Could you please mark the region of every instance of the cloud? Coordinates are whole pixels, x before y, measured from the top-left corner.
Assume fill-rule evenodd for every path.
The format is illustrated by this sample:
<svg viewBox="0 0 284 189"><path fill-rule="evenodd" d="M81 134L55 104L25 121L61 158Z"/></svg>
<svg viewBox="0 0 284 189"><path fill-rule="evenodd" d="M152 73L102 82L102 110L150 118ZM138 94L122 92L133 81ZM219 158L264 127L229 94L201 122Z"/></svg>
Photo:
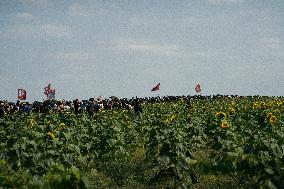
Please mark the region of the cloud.
<svg viewBox="0 0 284 189"><path fill-rule="evenodd" d="M213 4L217 4L232 3L239 3L244 1L242 0L208 0L209 3Z"/></svg>
<svg viewBox="0 0 284 189"><path fill-rule="evenodd" d="M112 42L111 47L112 48L116 50L122 50L126 51L135 52L150 53L158 55L172 55L176 54L178 49L176 45L172 44L163 44L155 42L149 41L144 41L126 40L120 40Z"/></svg>
<svg viewBox="0 0 284 189"><path fill-rule="evenodd" d="M279 61L284 58L284 47L283 43L280 39L276 37L271 37L273 38L262 38L257 41L255 47L255 53L258 54L259 57L262 57L262 59L266 59L272 61L272 60Z"/></svg>
<svg viewBox="0 0 284 189"><path fill-rule="evenodd" d="M31 6L44 6L48 4L48 0L20 0L18 1L24 5Z"/></svg>
<svg viewBox="0 0 284 189"><path fill-rule="evenodd" d="M193 23L197 21L196 17L191 16L179 17L153 17L138 15L132 15L134 16L130 16L127 20L127 24L131 25L135 27L139 27L141 30L141 27L146 29L147 28L159 25L159 26L163 26L172 27L173 25L173 24L181 26L188 25Z"/></svg>
<svg viewBox="0 0 284 189"><path fill-rule="evenodd" d="M42 33L43 32L47 35L51 37L59 38L66 37L71 37L72 35L72 34L71 30L64 26L49 24L44 24L46 25L41 25L40 29Z"/></svg>
<svg viewBox="0 0 284 189"><path fill-rule="evenodd" d="M216 57L224 54L213 50L206 50L194 49L183 46L180 46L176 44L163 43L152 40L132 39L116 39L109 43L104 42L100 42L99 48L102 49L108 49L116 51L122 51L126 52L131 53L150 54L160 56L168 56L185 59L200 58L207 58Z"/></svg>
<svg viewBox="0 0 284 189"><path fill-rule="evenodd" d="M71 30L67 27L61 25L47 24L36 24L38 25L32 24L17 24L3 31L0 31L2 33L1 37L3 38L10 39L21 39L39 37L45 36L43 37L60 38L69 37L73 36Z"/></svg>
<svg viewBox="0 0 284 189"><path fill-rule="evenodd" d="M258 44L258 45L260 48L271 49L280 49L282 46L282 44L279 38L261 38L263 39L259 39Z"/></svg>
<svg viewBox="0 0 284 189"><path fill-rule="evenodd" d="M78 16L88 17L92 16L96 16L104 14L104 11L101 9L99 9L91 7L87 7L77 3L74 3L68 7L68 12L73 15Z"/></svg>
<svg viewBox="0 0 284 189"><path fill-rule="evenodd" d="M1 37L7 39L12 39L25 38L29 36L35 36L36 34L35 27L30 25L24 24L17 24L19 25L12 26L9 28L3 31Z"/></svg>
<svg viewBox="0 0 284 189"><path fill-rule="evenodd" d="M76 50L78 51L62 52L58 52L50 54L49 57L50 58L54 60L63 61L68 61L77 62L86 61L95 60L96 58L96 53L93 51L82 51Z"/></svg>
<svg viewBox="0 0 284 189"><path fill-rule="evenodd" d="M168 45L156 44L152 43L152 44L147 43L143 44L135 43L130 44L132 43L125 45L126 48L131 50L138 51L151 52L159 54L171 54L176 52L177 50L177 49L176 45Z"/></svg>
<svg viewBox="0 0 284 189"><path fill-rule="evenodd" d="M32 14L25 12L21 13L17 13L15 17L17 18L15 19L24 20L30 20L34 19L34 16Z"/></svg>

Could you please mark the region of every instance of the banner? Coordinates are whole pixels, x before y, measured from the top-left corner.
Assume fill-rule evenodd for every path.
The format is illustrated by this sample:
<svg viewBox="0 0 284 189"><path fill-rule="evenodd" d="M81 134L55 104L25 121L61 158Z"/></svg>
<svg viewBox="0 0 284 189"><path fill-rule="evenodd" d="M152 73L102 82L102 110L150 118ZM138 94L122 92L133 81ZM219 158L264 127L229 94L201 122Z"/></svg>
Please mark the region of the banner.
<svg viewBox="0 0 284 189"><path fill-rule="evenodd" d="M155 86L155 87L150 90L152 91L158 91L160 88L160 82L159 84Z"/></svg>
<svg viewBox="0 0 284 189"><path fill-rule="evenodd" d="M18 89L18 99L21 100L26 100L26 90L22 89Z"/></svg>
<svg viewBox="0 0 284 189"><path fill-rule="evenodd" d="M197 84L195 88L195 90L198 94L199 93L201 92L201 88L200 84Z"/></svg>
<svg viewBox="0 0 284 189"><path fill-rule="evenodd" d="M44 93L47 97L48 100L52 100L55 99L55 89L53 89L51 88L51 84L50 84L44 88Z"/></svg>

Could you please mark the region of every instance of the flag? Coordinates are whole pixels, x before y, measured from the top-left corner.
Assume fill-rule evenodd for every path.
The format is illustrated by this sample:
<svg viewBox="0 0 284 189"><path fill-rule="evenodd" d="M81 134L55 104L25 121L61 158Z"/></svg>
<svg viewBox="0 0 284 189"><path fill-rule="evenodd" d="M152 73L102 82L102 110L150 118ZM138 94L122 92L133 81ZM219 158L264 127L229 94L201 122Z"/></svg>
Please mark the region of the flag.
<svg viewBox="0 0 284 189"><path fill-rule="evenodd" d="M156 91L160 89L160 83L158 84L153 88L152 87L151 91Z"/></svg>
<svg viewBox="0 0 284 189"><path fill-rule="evenodd" d="M26 100L26 90L22 89L18 89L18 99L21 100Z"/></svg>
<svg viewBox="0 0 284 189"><path fill-rule="evenodd" d="M47 97L49 93L51 88L51 86L50 88L51 84L48 84L48 86L44 87L44 93Z"/></svg>
<svg viewBox="0 0 284 189"><path fill-rule="evenodd" d="M44 93L47 97L48 101L49 100L55 99L55 89L53 89L51 88L51 84L48 84L48 86L44 87Z"/></svg>
<svg viewBox="0 0 284 189"><path fill-rule="evenodd" d="M195 88L195 90L197 93L201 92L201 88L200 84L197 84Z"/></svg>
<svg viewBox="0 0 284 189"><path fill-rule="evenodd" d="M55 89L51 89L48 95L47 96L48 99L51 100L55 99Z"/></svg>

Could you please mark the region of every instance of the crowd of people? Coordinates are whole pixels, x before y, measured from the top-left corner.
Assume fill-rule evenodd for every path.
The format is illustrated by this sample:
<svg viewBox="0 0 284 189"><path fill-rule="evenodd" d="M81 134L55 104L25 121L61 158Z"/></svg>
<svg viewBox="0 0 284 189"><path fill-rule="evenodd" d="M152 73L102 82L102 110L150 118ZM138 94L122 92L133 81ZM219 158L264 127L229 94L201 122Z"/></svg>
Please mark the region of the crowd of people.
<svg viewBox="0 0 284 189"><path fill-rule="evenodd" d="M155 97L133 98L129 99L125 98L120 99L116 97L111 97L106 99L101 96L97 98L90 98L89 100L85 100L79 101L78 99L71 101L67 101L63 100L59 101L55 100L45 100L41 102L35 100L33 103L25 102L20 102L18 99L17 103L5 101L0 101L0 118L7 114L16 113L14 112L22 113L39 112L43 113L47 113L51 111L55 111L59 110L64 111L73 111L77 114L81 113L85 111L92 115L93 115L101 109L106 109L110 110L116 108L123 108L137 112L142 112L141 103L171 102L183 99L189 107L191 99L205 99L228 98L248 98L252 97L252 96L224 95L203 96L199 95L195 95L193 96L173 96ZM254 97L260 97L258 96L253 96Z"/></svg>
<svg viewBox="0 0 284 189"><path fill-rule="evenodd" d="M129 99L125 98L121 99L114 97L107 99L101 97L95 98L91 98L88 100L84 100L80 101L77 99L72 101L60 100L61 101L55 100L45 100L41 102L37 101L32 102L32 103L20 101L18 100L16 103L7 101L0 101L0 118L7 114L12 114L16 112L20 114L23 113L37 112L42 113L47 113L51 111L72 111L77 114L81 113L85 111L92 115L93 115L101 109L106 109L110 110L114 108L121 108L132 109L136 112L141 112L142 110L140 104L143 100L140 98L135 98Z"/></svg>

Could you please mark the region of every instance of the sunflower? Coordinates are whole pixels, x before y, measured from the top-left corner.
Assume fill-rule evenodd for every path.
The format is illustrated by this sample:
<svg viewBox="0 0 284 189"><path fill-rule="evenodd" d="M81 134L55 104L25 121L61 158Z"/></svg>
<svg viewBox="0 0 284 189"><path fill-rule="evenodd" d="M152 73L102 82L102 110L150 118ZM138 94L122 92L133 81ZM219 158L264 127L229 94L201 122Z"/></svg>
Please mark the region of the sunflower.
<svg viewBox="0 0 284 189"><path fill-rule="evenodd" d="M30 119L29 122L29 128L33 128L35 122L34 119Z"/></svg>
<svg viewBox="0 0 284 189"><path fill-rule="evenodd" d="M268 104L264 103L266 102L261 102L260 105L262 109L267 109L268 108Z"/></svg>
<svg viewBox="0 0 284 189"><path fill-rule="evenodd" d="M226 118L227 116L225 112L220 111L216 113L216 117Z"/></svg>
<svg viewBox="0 0 284 189"><path fill-rule="evenodd" d="M168 124L172 123L175 119L176 117L177 116L173 115L170 117L166 118L165 122Z"/></svg>
<svg viewBox="0 0 284 189"><path fill-rule="evenodd" d="M60 123L59 126L59 130L60 130L64 129L66 125L64 123Z"/></svg>
<svg viewBox="0 0 284 189"><path fill-rule="evenodd" d="M275 115L271 115L269 119L269 121L272 125L273 124L277 122L277 117Z"/></svg>
<svg viewBox="0 0 284 189"><path fill-rule="evenodd" d="M269 108L273 107L273 102L269 102L268 104L267 102L267 107Z"/></svg>
<svg viewBox="0 0 284 189"><path fill-rule="evenodd" d="M54 139L55 138L55 134L53 132L49 131L47 134L50 138Z"/></svg>
<svg viewBox="0 0 284 189"><path fill-rule="evenodd" d="M174 115L172 115L170 119L171 122L175 120L176 116Z"/></svg>
<svg viewBox="0 0 284 189"><path fill-rule="evenodd" d="M228 110L230 114L234 114L236 111L237 110L231 107L228 109Z"/></svg>
<svg viewBox="0 0 284 189"><path fill-rule="evenodd" d="M169 118L166 118L165 123L167 124L171 123L170 122Z"/></svg>
<svg viewBox="0 0 284 189"><path fill-rule="evenodd" d="M260 106L260 104L258 102L254 102L256 103L253 103L252 108L255 110L259 108Z"/></svg>
<svg viewBox="0 0 284 189"><path fill-rule="evenodd" d="M229 122L227 120L223 120L221 124L221 128L225 128L224 129L229 127Z"/></svg>

